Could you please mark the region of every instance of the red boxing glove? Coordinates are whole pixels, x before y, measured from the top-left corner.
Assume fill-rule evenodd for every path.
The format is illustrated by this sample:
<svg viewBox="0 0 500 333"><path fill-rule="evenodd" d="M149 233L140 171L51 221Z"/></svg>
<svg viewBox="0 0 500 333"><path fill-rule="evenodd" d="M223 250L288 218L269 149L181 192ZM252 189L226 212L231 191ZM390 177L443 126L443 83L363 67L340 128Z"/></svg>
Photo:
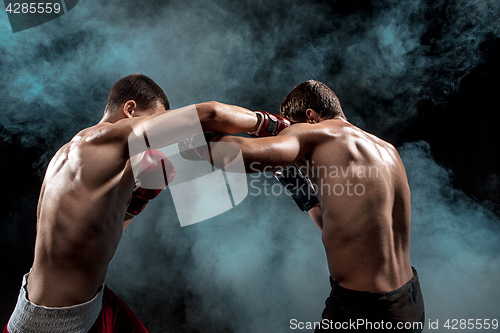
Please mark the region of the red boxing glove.
<svg viewBox="0 0 500 333"><path fill-rule="evenodd" d="M255 132L248 132L249 135L253 137L261 137L274 136L283 130L291 125L291 122L287 119L279 115L273 114L263 111L256 111L256 113L259 118L259 126Z"/></svg>
<svg viewBox="0 0 500 333"><path fill-rule="evenodd" d="M128 208L127 213L134 216L138 215L143 210L150 200L155 198L174 178L175 174L175 169L171 161L159 150L148 150L146 151L139 167L139 173L137 178L135 181L135 187L133 191L131 200Z"/></svg>

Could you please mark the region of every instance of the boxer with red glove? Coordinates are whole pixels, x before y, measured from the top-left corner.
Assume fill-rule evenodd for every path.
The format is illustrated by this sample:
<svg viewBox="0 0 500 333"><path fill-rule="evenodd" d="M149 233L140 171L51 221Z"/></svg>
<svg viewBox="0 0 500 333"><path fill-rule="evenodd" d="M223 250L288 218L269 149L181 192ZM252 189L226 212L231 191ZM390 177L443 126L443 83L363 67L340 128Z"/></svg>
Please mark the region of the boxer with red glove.
<svg viewBox="0 0 500 333"><path fill-rule="evenodd" d="M257 130L259 117L253 112L243 108L216 102L206 102L170 111L169 102L162 89L152 79L140 74L133 74L119 80L111 89L102 119L96 124L83 129L58 150L47 167L39 198L37 213L37 234L32 268L23 280L17 303L5 331L12 333L73 332L147 332L146 328L125 304L109 292L105 284L107 268L115 253L123 232L134 216L172 180L174 168L162 154L150 148L158 149L178 142L198 132L222 132L228 134L244 133ZM131 159L149 149L143 163L135 164ZM149 184L150 175L153 179L153 185Z"/></svg>
<svg viewBox="0 0 500 333"><path fill-rule="evenodd" d="M248 132L249 135L253 137L259 137L276 136L280 132L291 125L290 120L279 115L273 114L263 111L256 111L255 113L259 118L259 124L257 130L253 132Z"/></svg>
<svg viewBox="0 0 500 333"><path fill-rule="evenodd" d="M175 169L173 163L160 151L155 149L151 149L146 151L139 167L139 174L135 181L135 186L130 203L127 210L127 214L135 216L142 212L145 207L149 202L149 200L153 199L174 179L175 173Z"/></svg>

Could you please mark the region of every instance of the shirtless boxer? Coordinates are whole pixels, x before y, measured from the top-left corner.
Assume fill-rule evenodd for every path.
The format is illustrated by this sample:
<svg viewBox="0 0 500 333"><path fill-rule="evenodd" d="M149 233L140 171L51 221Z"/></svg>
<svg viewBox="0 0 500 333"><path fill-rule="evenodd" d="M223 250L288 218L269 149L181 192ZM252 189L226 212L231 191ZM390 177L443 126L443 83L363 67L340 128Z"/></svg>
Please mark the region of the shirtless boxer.
<svg viewBox="0 0 500 333"><path fill-rule="evenodd" d="M331 89L318 81L310 80L300 84L291 91L281 104L280 114L296 124L282 130L278 135L255 139L229 136L216 136L210 141L211 157L214 165L229 170L238 148L232 154L227 148L227 143L233 143L240 149L248 172L278 170L282 177L286 167L296 164L311 180L317 193L294 193L298 205L307 210L322 232L322 239L326 252L332 290L323 313L323 319L317 331L324 329L375 331L391 328L396 331L419 332L423 329L424 307L417 274L410 264L410 192L404 167L397 151L392 145L358 128L347 121L337 97ZM201 152L208 158L208 148Z"/></svg>
<svg viewBox="0 0 500 333"><path fill-rule="evenodd" d="M259 118L249 110L214 102L203 103L169 112L169 102L162 89L146 76L135 74L119 80L111 89L103 117L98 124L82 130L56 153L48 166L40 194L37 215L37 232L34 261L30 273L25 275L16 307L3 332L17 333L72 332L147 332L143 325L127 306L103 284L108 265L116 250L123 231L130 222L161 189L145 189L135 182L129 155L129 144L134 145L133 131L148 123L149 141L159 147L178 142L183 132L187 133L201 123L202 130L230 133L237 133L256 130ZM157 151L147 150L139 170L146 168L165 168L166 184L173 177L174 169L170 162ZM140 132L136 141L144 138ZM139 143L135 150L141 150Z"/></svg>

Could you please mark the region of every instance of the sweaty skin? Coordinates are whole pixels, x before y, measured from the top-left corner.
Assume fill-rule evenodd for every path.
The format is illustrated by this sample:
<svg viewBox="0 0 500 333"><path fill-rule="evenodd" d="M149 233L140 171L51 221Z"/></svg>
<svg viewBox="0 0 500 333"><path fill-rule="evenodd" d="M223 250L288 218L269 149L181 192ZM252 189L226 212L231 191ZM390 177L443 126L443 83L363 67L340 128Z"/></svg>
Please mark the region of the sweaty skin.
<svg viewBox="0 0 500 333"><path fill-rule="evenodd" d="M322 239L326 252L330 274L342 287L355 290L383 293L396 289L406 283L413 275L410 263L409 251L410 231L410 192L403 164L396 149L390 144L360 129L340 117L312 124L302 123L293 125L274 137L252 139L226 136L213 141L212 154L215 166L230 168L230 161L235 157L223 153L222 148L217 150L217 142L235 143L241 150L248 172L270 171L270 167L274 168L287 166L296 163L304 170L307 166L307 174L318 189L319 204L308 212L322 231Z"/></svg>
<svg viewBox="0 0 500 333"><path fill-rule="evenodd" d="M37 215L37 231L34 262L28 280L28 296L30 301L38 305L53 307L71 306L91 300L96 294L104 281L108 265L115 252L124 229L133 217L125 214L135 185L129 155L128 139L133 129L155 118L150 127L151 132L165 132L177 130L195 120L183 116L183 110L166 111L160 103L154 108L146 110L137 110L134 101L129 101L122 106L124 112L119 112L112 116L106 116L96 125L82 130L56 153L47 168L39 199ZM255 130L257 125L257 117L247 109L235 110L232 106L230 114L224 104L209 102L195 105L203 130L209 131L224 131L228 133L237 133ZM163 128L153 128L156 123L162 124ZM165 146L176 142L164 142ZM132 112L126 109L132 105Z"/></svg>

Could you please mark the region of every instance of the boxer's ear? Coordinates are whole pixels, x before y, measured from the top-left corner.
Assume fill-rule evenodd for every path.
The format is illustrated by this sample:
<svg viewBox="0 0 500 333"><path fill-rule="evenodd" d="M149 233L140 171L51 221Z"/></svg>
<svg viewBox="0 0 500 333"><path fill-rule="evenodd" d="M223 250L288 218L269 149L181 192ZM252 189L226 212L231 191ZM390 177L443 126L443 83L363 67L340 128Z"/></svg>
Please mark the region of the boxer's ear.
<svg viewBox="0 0 500 333"><path fill-rule="evenodd" d="M122 111L126 118L130 118L134 116L134 112L136 111L137 105L135 101L133 100L128 100L128 101L124 103L122 110Z"/></svg>
<svg viewBox="0 0 500 333"><path fill-rule="evenodd" d="M312 109L308 108L306 111L307 121L309 123L314 124L319 122L319 118L317 112Z"/></svg>

